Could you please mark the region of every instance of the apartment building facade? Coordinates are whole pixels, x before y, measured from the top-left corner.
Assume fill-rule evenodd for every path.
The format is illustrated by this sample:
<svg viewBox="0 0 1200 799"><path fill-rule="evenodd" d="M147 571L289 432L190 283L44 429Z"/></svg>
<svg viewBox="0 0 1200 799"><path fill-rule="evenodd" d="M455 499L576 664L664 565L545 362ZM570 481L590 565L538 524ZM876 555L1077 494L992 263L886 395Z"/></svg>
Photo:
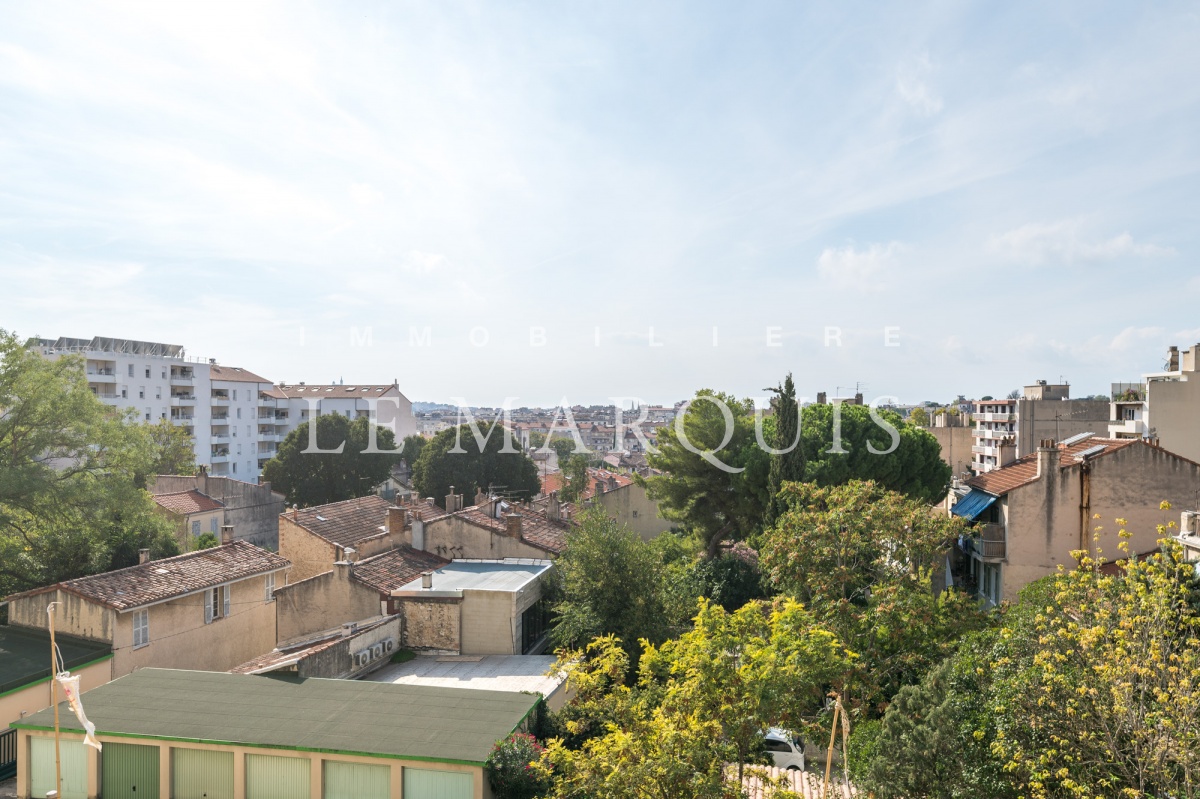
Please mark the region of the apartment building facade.
<svg viewBox="0 0 1200 799"><path fill-rule="evenodd" d="M1035 451L1040 441L1049 439L1062 440L1086 433L1094 435L1107 429L1110 412L1108 402L1070 398L1070 385L1065 383L1052 384L1045 380L1039 380L1033 384L1025 386L1020 397L976 401L973 407L974 422L971 469L978 475L1006 465Z"/></svg>
<svg viewBox="0 0 1200 799"><path fill-rule="evenodd" d="M1163 447L1192 460L1200 460L1200 388L1200 343L1182 351L1177 346L1170 346L1164 371L1144 375L1142 383L1113 383L1109 435L1115 438L1141 438L1154 440Z"/></svg>
<svg viewBox="0 0 1200 799"><path fill-rule="evenodd" d="M315 416L330 414L342 415L352 420L374 416L377 424L393 431L397 442L408 436L418 434L417 420L413 413L411 401L399 390L398 384L307 384L302 382L294 385L282 384L275 386L272 395L277 398L277 419L285 420L277 431L284 436Z"/></svg>

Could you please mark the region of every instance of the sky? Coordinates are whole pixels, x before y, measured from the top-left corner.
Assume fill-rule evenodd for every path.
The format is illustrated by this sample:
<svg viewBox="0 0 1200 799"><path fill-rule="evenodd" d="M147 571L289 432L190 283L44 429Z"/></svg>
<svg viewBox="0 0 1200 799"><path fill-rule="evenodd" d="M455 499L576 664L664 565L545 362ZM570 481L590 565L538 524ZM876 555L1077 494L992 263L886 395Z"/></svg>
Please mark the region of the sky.
<svg viewBox="0 0 1200 799"><path fill-rule="evenodd" d="M0 326L23 336L114 337L182 344L189 356L250 369L278 382L393 382L412 400L524 405L681 400L706 387L754 397L792 371L800 395L862 393L907 402L1002 394L1038 379L1069 381L1078 397L1162 368L1168 345L1200 342L1200 80L1200 7L1184 3L558 3L2 3L0 31Z"/></svg>

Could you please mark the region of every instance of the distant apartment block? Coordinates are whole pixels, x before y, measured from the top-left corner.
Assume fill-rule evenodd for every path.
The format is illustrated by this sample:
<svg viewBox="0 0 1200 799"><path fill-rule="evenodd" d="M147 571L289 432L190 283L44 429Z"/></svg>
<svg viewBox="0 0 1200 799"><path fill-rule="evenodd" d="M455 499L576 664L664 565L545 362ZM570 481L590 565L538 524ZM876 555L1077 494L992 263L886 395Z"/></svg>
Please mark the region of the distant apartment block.
<svg viewBox="0 0 1200 799"><path fill-rule="evenodd" d="M974 403L974 443L972 447L972 470L981 474L1003 466L1036 451L1039 442L1048 439L1061 440L1086 433L1094 435L1108 428L1109 404L1103 401L1070 399L1070 387L1067 383L1053 384L1041 380L1024 387L1021 398L981 400Z"/></svg>
<svg viewBox="0 0 1200 799"><path fill-rule="evenodd" d="M277 402L276 407L286 421L286 431L290 432L314 416L337 414L353 420L374 415L378 424L393 431L397 442L408 436L418 434L418 425L412 409L412 403L399 389L397 383L362 385L331 384L311 385L302 382L294 385L280 384L271 392Z"/></svg>
<svg viewBox="0 0 1200 799"><path fill-rule="evenodd" d="M1189 459L1200 461L1200 362L1200 343L1181 352L1177 346L1170 347L1164 371L1144 375L1142 383L1113 383L1108 430L1111 437L1120 439L1137 438L1156 440L1160 445Z"/></svg>

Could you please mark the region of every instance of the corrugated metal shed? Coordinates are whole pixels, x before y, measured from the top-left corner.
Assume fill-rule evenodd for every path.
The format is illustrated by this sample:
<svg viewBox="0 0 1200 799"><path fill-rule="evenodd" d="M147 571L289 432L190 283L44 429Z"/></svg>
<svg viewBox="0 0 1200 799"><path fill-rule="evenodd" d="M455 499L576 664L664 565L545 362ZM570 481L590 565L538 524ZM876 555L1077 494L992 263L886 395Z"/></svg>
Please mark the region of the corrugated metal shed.
<svg viewBox="0 0 1200 799"><path fill-rule="evenodd" d="M84 694L83 702L99 733L183 741L235 744L480 765L485 761L494 743L518 728L539 701L539 697L519 693L310 678L306 679L161 669L142 669ZM12 726L28 729L53 729L53 709L46 709ZM59 708L64 730L81 730L72 712Z"/></svg>

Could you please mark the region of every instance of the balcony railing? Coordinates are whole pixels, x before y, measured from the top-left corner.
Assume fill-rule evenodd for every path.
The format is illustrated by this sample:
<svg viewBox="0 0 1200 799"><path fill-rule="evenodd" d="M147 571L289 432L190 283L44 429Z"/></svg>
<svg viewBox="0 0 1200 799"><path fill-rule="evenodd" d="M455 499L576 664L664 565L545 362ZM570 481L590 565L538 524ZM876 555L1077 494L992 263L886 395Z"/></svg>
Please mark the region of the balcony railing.
<svg viewBox="0 0 1200 799"><path fill-rule="evenodd" d="M1006 532L1003 524L987 523L977 527L972 531L979 535L969 538L969 543L972 551L981 558L985 560L1003 560L1006 556Z"/></svg>
<svg viewBox="0 0 1200 799"><path fill-rule="evenodd" d="M277 400L274 398L260 396L258 400L258 407L263 408L273 408L277 406Z"/></svg>
<svg viewBox="0 0 1200 799"><path fill-rule="evenodd" d="M1015 421L1015 414L1010 412L994 413L977 413L972 417L978 422L1000 422L1009 423Z"/></svg>
<svg viewBox="0 0 1200 799"><path fill-rule="evenodd" d="M172 395L170 399L171 401L171 405L175 407L195 405L196 399L193 395Z"/></svg>

